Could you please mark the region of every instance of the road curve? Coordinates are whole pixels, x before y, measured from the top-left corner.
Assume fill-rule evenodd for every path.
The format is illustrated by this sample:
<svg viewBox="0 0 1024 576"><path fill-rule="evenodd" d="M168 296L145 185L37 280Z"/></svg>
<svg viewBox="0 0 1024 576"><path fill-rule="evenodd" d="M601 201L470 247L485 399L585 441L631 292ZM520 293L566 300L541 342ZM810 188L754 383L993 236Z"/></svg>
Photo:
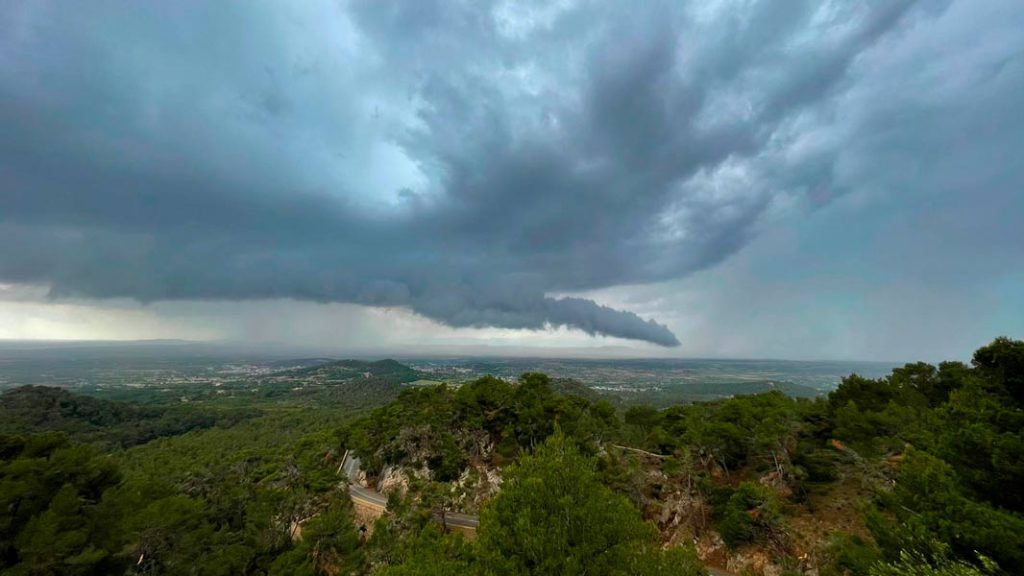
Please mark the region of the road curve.
<svg viewBox="0 0 1024 576"><path fill-rule="evenodd" d="M444 520L446 525L470 529L475 530L479 525L479 518L475 516L452 512L445 513Z"/></svg>
<svg viewBox="0 0 1024 576"><path fill-rule="evenodd" d="M386 510L387 506L387 497L377 492L350 482L349 487L350 496L353 502L370 508L382 511ZM479 524L479 519L475 516L454 512L447 512L444 516L445 525L471 529L476 529Z"/></svg>
<svg viewBox="0 0 1024 576"><path fill-rule="evenodd" d="M346 451L339 471L344 473L349 480L348 485L350 496L354 503L382 511L386 510L388 499L384 495L351 481L351 479L357 476L361 465L360 460ZM445 514L444 519L445 525L474 530L479 526L479 517L459 513L450 512ZM705 565L710 576L736 576L736 574L723 569Z"/></svg>
<svg viewBox="0 0 1024 576"><path fill-rule="evenodd" d="M387 508L387 498L381 494L372 490L363 487L354 483L350 483L348 487L351 499L355 502L362 505L383 510Z"/></svg>

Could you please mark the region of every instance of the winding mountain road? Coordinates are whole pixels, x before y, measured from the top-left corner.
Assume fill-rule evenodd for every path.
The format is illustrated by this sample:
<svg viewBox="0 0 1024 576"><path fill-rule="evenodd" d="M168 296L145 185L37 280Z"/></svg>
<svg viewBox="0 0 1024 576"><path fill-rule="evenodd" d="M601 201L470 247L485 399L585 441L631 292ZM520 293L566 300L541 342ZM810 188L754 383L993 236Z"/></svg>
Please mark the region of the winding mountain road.
<svg viewBox="0 0 1024 576"><path fill-rule="evenodd" d="M359 459L346 452L339 470L344 473L349 481L348 485L350 496L354 503L383 512L387 506L388 497L369 488L363 487L352 480L357 477L360 470L361 463ZM446 526L474 530L479 526L479 517L453 512L448 512L444 514L443 520Z"/></svg>
<svg viewBox="0 0 1024 576"><path fill-rule="evenodd" d="M387 506L387 498L383 495L377 492L354 483L350 483L349 488L350 496L354 502L372 508L379 508L383 511Z"/></svg>
<svg viewBox="0 0 1024 576"><path fill-rule="evenodd" d="M361 464L360 459L351 455L349 451L346 451L338 472L343 472L348 480L349 494L354 503L383 512L387 506L387 497L371 489L364 487L353 481L359 474ZM459 513L449 512L444 515L444 521L447 526L472 530L476 530L479 524L479 517ZM710 576L738 576L733 573L716 567L705 565Z"/></svg>

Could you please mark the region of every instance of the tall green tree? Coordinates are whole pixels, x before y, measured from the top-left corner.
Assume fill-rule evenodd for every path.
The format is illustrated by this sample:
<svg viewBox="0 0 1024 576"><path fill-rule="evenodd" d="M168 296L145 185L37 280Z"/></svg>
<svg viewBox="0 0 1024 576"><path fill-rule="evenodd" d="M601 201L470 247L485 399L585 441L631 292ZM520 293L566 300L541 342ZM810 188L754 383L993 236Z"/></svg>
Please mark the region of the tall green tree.
<svg viewBox="0 0 1024 576"><path fill-rule="evenodd" d="M994 576L998 574L998 567L990 560L981 556L977 564L945 558L931 560L922 555L905 552L901 554L900 559L896 562L885 564L879 564L871 568L869 576Z"/></svg>
<svg viewBox="0 0 1024 576"><path fill-rule="evenodd" d="M355 527L351 503L346 498L331 503L314 517L302 523L299 534L300 538L296 546L291 550L277 557L269 571L270 576L306 576L360 574L365 572L366 564L363 551L360 547L360 538Z"/></svg>
<svg viewBox="0 0 1024 576"><path fill-rule="evenodd" d="M72 443L63 435L44 434L22 438L0 435L0 571L5 574L58 575L108 574L121 563L115 556L118 550L114 539L120 519L103 503L110 489L120 481L120 472L112 459L99 455L89 447Z"/></svg>
<svg viewBox="0 0 1024 576"><path fill-rule="evenodd" d="M1011 339L1006 337L998 337L992 343L977 350L972 358L972 364L975 368L990 384L993 390L1011 399L1019 405L1024 404L1024 341Z"/></svg>
<svg viewBox="0 0 1024 576"><path fill-rule="evenodd" d="M479 533L478 550L481 573L495 576L560 574L564 576L585 575L593 576L648 573L680 576L702 574L702 569L692 554L677 551L667 555L657 548L654 527L642 521L638 512L624 496L615 493L601 484L596 476L594 460L584 456L559 432L555 433L531 455L526 456L508 472L501 494L483 511ZM640 567L649 568L651 572L638 571Z"/></svg>

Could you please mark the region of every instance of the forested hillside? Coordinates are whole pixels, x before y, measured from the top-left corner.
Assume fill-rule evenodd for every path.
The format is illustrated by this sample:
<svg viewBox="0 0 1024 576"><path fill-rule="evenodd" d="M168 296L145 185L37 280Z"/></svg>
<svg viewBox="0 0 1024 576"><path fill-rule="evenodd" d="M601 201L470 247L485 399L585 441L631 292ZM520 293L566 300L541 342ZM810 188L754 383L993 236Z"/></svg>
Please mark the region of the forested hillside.
<svg viewBox="0 0 1024 576"><path fill-rule="evenodd" d="M400 386L417 375L387 363L377 372L344 363L314 367L304 377L350 381L375 380L398 397L372 409L346 406L343 398L325 395L319 407L291 397L264 397L257 414L125 441L125 430L170 416L150 406L99 402L52 389L21 389L4 395L0 408L19 417L5 422L0 446L0 564L5 574L487 574L689 575L701 573L706 565L736 573L901 576L924 574L967 575L1024 574L1024 410L1024 342L1001 338L975 352L972 363L910 364L876 380L850 375L828 398L798 399L775 392L659 409L607 401L584 386L528 372L514 383L488 376L460 386L434 385ZM388 495L388 510L373 526L362 526L349 501L347 479ZM450 511L480 515L475 539L443 530ZM362 473L351 480L339 476L340 455L348 449L362 459ZM216 397L175 409L219 415Z"/></svg>
<svg viewBox="0 0 1024 576"><path fill-rule="evenodd" d="M0 396L0 433L62 432L82 441L99 441L125 447L141 444L160 437L179 435L189 431L217 426L229 427L260 414L255 408L141 406L124 402L110 401L72 393L60 388L40 386L24 386L9 391Z"/></svg>
<svg viewBox="0 0 1024 576"><path fill-rule="evenodd" d="M358 379L373 379L380 382L403 383L415 381L424 377L419 372L394 360L387 359L376 361L346 360L326 362L290 371L295 376L310 378L317 381L342 382Z"/></svg>

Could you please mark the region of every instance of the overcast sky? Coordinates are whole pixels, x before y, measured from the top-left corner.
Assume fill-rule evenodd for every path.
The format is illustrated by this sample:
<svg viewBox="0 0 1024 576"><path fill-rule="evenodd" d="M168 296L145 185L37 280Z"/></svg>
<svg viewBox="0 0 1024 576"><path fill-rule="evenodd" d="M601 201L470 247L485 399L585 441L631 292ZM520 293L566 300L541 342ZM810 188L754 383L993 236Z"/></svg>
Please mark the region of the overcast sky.
<svg viewBox="0 0 1024 576"><path fill-rule="evenodd" d="M511 346L645 355L886 359L962 357L997 334L1024 337L1024 5L1018 0L466 1L153 2L8 0L0 4L0 338L134 339L163 338L225 339L390 350L416 346Z"/></svg>

